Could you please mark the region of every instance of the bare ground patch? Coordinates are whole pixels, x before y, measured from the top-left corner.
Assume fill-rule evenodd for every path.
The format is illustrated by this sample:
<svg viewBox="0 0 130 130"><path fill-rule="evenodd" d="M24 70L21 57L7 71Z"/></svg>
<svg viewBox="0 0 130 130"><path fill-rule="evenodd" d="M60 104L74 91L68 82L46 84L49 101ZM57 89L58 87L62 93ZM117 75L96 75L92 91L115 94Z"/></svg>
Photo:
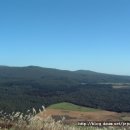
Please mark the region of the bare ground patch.
<svg viewBox="0 0 130 130"><path fill-rule="evenodd" d="M49 116L52 116L55 120L59 120L57 119L61 120L64 116L65 118L64 122L68 124L74 124L78 122L79 121L120 121L124 120L122 118L122 114L114 112L106 111L102 110L104 111L92 112L86 112L74 111L70 111L64 110L66 111L55 109L47 109L46 111L38 114L38 116L42 117L40 118L45 118Z"/></svg>

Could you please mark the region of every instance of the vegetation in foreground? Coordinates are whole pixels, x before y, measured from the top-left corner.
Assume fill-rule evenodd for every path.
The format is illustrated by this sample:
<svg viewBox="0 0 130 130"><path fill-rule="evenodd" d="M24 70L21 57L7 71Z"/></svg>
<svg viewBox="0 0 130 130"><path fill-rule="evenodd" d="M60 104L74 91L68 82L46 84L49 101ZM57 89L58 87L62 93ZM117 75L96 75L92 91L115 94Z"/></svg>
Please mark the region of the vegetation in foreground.
<svg viewBox="0 0 130 130"><path fill-rule="evenodd" d="M43 119L37 116L36 113L36 111L33 107L33 111L31 113L29 109L26 114L25 114L18 112L14 113L14 112L11 114L7 114L2 111L0 113L0 130L128 130L129 128L125 129L127 128L116 128L112 127L106 128L87 127L88 126L81 127L77 126L73 126L65 125L63 124L64 118L62 120L56 121L52 118L50 117L45 118L47 119ZM45 109L43 106L41 111L39 108L39 112L41 112L45 111Z"/></svg>

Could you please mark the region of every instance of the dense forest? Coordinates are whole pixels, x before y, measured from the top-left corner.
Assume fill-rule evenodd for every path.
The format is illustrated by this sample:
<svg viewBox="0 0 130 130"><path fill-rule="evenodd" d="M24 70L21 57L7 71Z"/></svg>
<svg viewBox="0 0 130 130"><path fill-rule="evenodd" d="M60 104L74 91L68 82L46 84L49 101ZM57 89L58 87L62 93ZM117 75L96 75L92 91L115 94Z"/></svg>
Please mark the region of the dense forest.
<svg viewBox="0 0 130 130"><path fill-rule="evenodd" d="M107 75L89 71L77 71L75 72L63 71L52 69L45 69L37 67L17 68L1 67L0 70L0 110L3 110L7 112L18 111L24 112L28 109L32 109L34 106L37 110L43 105L46 107L54 103L66 101L67 102L76 103L74 104L90 107L108 110L110 111L125 112L130 112L130 88L113 88L112 83L108 83L111 81L119 83L119 81L125 83L129 82L130 78L129 76L123 76ZM92 81L93 78L93 83Z"/></svg>
<svg viewBox="0 0 130 130"><path fill-rule="evenodd" d="M59 86L41 86L40 84L31 82L27 81L29 82L15 82L1 83L0 86L0 109L10 112L13 111L21 111L23 112L34 107L38 110L42 105L47 106L51 104L64 101L74 103L79 105L108 110L112 111L123 112L130 112L130 101L129 103L130 97L130 89L128 88L116 89L112 88L112 85L100 84L91 84L72 86L65 86L67 85Z"/></svg>

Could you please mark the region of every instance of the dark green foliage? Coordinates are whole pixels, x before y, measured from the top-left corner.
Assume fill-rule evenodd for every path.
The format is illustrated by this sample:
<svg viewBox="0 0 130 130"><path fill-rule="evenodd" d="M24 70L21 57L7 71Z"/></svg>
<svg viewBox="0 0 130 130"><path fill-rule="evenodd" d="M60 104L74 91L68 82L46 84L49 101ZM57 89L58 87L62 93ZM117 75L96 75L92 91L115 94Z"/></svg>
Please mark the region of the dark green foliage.
<svg viewBox="0 0 130 130"><path fill-rule="evenodd" d="M112 111L123 112L123 111L128 112L130 111L130 102L129 104L130 96L130 89L114 89L109 85L89 84L85 85L69 86L71 87L65 86L59 86L55 87L51 86L42 86L38 84L32 83L28 84L23 82L23 85L20 81L19 85L18 83L11 83L1 84L0 87L0 108L4 110L5 111L23 111L23 112L34 107L38 109L43 105L47 106L54 103L61 102L65 101L75 103L75 104L94 108L99 108Z"/></svg>
<svg viewBox="0 0 130 130"><path fill-rule="evenodd" d="M68 101L72 102L79 105L92 107L93 108L105 109L106 110L120 112L130 112L130 101L129 103L130 97L130 90L129 88L125 89L114 89L110 86L112 85L103 85L93 84L89 84L86 86L79 86L79 89L78 87L77 92L73 92L67 97L69 97Z"/></svg>
<svg viewBox="0 0 130 130"><path fill-rule="evenodd" d="M130 102L129 104L130 96L130 89L113 89L111 83L110 85L104 84L97 84L101 82L107 83L108 82L124 82L122 83L130 82L130 77L128 76L119 76L102 74L89 71L74 71L76 72L68 71L64 71L53 69L49 69L37 67L29 66L31 67L20 67L22 68L16 67L0 67L0 109L6 111L10 112L15 111L19 111L23 112L34 107L38 109L43 105L47 106L54 103L63 102L65 101L74 103L78 105L86 106L95 108L99 108L107 110L122 112L123 111L130 111Z"/></svg>
<svg viewBox="0 0 130 130"><path fill-rule="evenodd" d="M67 85L74 84L78 84L83 82L88 83L104 83L108 82L115 83L130 83L130 76L122 76L114 75L99 73L91 71L82 70L74 71L61 70L55 69L45 68L33 66L23 67L12 67L0 66L0 81L4 81L21 80L30 80L38 82L41 84L53 84L51 85L60 84L69 84Z"/></svg>

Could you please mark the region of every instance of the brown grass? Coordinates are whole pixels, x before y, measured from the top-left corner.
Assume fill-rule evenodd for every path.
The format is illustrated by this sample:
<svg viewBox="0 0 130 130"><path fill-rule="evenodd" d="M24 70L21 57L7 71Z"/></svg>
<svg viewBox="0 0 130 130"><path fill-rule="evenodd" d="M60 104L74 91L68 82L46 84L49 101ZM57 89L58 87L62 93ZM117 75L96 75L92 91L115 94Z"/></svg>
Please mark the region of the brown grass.
<svg viewBox="0 0 130 130"><path fill-rule="evenodd" d="M38 116L45 119L46 117L50 116L57 120L57 119L61 119L62 117L66 117L65 122L71 124L75 124L79 121L120 121L121 119L121 114L114 112L106 111L90 112L85 112L65 110L51 109L45 109L47 110L43 113L39 113Z"/></svg>
<svg viewBox="0 0 130 130"><path fill-rule="evenodd" d="M75 123L80 120L81 121L85 120L84 119L101 121L101 120L108 119L111 117L113 118L111 119L117 119L118 117L117 113L110 112L106 111L98 112L84 112L70 111L47 109L48 110L43 109L43 111L39 111L41 112L37 115L35 110L33 107L33 113L29 113L26 115L25 115L22 113L18 112L7 115L3 113L1 113L0 124L0 130L122 130L122 128L115 129L114 127L103 128L95 127L78 127L75 125L70 124L68 125L64 124L64 121L71 123ZM56 122L52 117L57 117L58 116L62 118ZM123 130L127 130L129 129L123 128Z"/></svg>

